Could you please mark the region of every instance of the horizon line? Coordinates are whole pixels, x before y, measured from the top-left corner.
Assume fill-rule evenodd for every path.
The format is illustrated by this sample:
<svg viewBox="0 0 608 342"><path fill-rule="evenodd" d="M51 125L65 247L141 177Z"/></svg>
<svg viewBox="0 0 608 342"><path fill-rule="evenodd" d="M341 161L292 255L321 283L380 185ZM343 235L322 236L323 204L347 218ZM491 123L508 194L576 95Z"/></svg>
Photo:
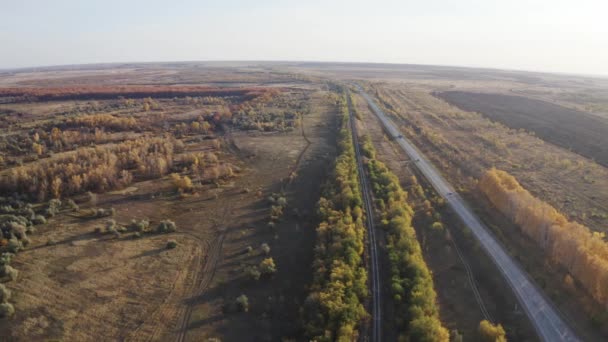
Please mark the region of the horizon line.
<svg viewBox="0 0 608 342"><path fill-rule="evenodd" d="M67 64L57 64L39 65L18 67L0 68L0 72L23 72L33 69L45 69L94 66L106 66L126 64L157 64L186 63L220 63L224 62L237 63L307 63L330 64L367 64L378 65L411 66L436 67L443 68L468 69L474 69L490 71L512 72L516 72L540 74L551 74L561 76L572 76L592 78L608 79L608 74L598 73L594 74L570 72L522 69L479 66L452 65L446 64L425 64L421 63L387 62L355 61L329 60L283 60L261 59L257 60L237 59L210 59L208 60L203 59L199 60L176 60L154 61L133 61L95 62L91 62Z"/></svg>

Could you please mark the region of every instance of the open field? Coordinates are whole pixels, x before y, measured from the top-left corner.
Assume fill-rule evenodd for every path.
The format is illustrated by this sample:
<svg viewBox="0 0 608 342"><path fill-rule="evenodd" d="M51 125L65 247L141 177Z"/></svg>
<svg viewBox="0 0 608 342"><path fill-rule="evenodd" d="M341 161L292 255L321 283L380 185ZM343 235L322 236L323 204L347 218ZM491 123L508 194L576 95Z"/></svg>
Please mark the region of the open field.
<svg viewBox="0 0 608 342"><path fill-rule="evenodd" d="M594 160L604 166L608 166L608 120L592 115L542 101L523 97L498 94L461 92L455 91L437 93L437 96L466 111L482 113L492 120L500 122L513 129L524 129L534 133L541 139Z"/></svg>
<svg viewBox="0 0 608 342"><path fill-rule="evenodd" d="M608 170L606 163L608 79L509 71L409 65L288 62L189 62L72 66L0 72L0 282L12 295L1 288L0 335L15 341L55 339L86 341L98 338L134 341L243 341L307 340L319 338L380 336L389 342L401 336L433 336L442 341L449 339L480 340L479 323L485 319L504 326L509 341L534 341L539 339L507 283L471 233L384 131L362 97L351 92L358 136L349 141L350 125L344 118L350 85L360 83L414 144L430 159L551 301L583 340L604 340L608 311L600 301L606 295L566 262L549 258L534 234L526 233L515 213L482 190L478 181L493 167L514 176L527 201L546 205L561 213L560 224L578 223L596 234L586 240L601 252L608 223ZM371 238L368 216L374 217L379 276L374 278L370 268ZM374 311L372 278L382 293ZM362 151L360 168L355 162L356 141ZM362 179L370 181L367 194L362 192Z"/></svg>
<svg viewBox="0 0 608 342"><path fill-rule="evenodd" d="M89 340L96 336L132 340L186 340L216 337L242 339L244 332L255 329L260 340L299 335L298 312L310 274L299 270L312 258L314 207L333 149L332 107L328 103L328 93L315 84L297 88L267 87L268 77L261 78L254 72L211 72L233 86L220 88L210 84L161 86L131 85L109 86L115 82L138 83L154 71L118 71L119 78L113 70L88 70L49 74L10 75L2 80L12 86L2 88L2 181L3 194L24 193L17 198L3 197L3 246L16 244L20 250L10 263L19 273L18 279L6 283L16 312L11 319L0 322L1 334L15 340L42 339ZM254 281L247 274L265 259L273 260L277 270ZM282 215L270 216L272 194L289 204L282 204ZM241 294L247 295L251 309L242 314L233 302ZM286 312L290 312L293 325L282 324ZM256 80L255 88L239 86ZM172 222L169 230L160 230L165 222ZM246 329L233 329L237 325L252 325ZM27 227L27 237L16 222ZM27 88L13 86L29 81ZM27 212L37 217L17 216ZM86 85L101 80L102 85Z"/></svg>
<svg viewBox="0 0 608 342"><path fill-rule="evenodd" d="M608 208L604 204L608 199L608 180L608 169L588 159L569 151L546 142L525 131L512 129L492 121L477 113L462 111L434 97L428 92L417 87L399 86L392 87L379 86L380 96L386 105L388 110L396 114L403 129L418 141L423 150L437 156L444 166L451 164L457 167L454 171L459 177L457 183L465 188L475 186L471 182L480 177L484 171L493 166L515 175L532 193L548 202L569 216L597 231L605 231L608 220ZM559 186L555 185L559 178Z"/></svg>

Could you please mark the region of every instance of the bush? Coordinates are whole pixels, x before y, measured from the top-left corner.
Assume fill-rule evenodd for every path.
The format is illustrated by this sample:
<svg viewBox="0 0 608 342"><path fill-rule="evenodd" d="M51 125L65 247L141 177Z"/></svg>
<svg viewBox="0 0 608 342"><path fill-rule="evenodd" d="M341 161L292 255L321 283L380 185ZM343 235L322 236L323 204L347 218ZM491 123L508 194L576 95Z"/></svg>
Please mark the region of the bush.
<svg viewBox="0 0 608 342"><path fill-rule="evenodd" d="M160 222L160 223L157 227L157 232L162 233L166 233L175 232L176 230L176 225L173 221L169 220L164 220Z"/></svg>
<svg viewBox="0 0 608 342"><path fill-rule="evenodd" d="M6 318L11 316L14 314L15 310L12 304L8 303L1 303L0 306L0 318Z"/></svg>
<svg viewBox="0 0 608 342"><path fill-rule="evenodd" d="M257 281L258 280L259 280L261 276L261 273L256 266L251 266L246 268L245 269L245 275L249 278Z"/></svg>
<svg viewBox="0 0 608 342"><path fill-rule="evenodd" d="M268 255L269 254L271 249L270 248L268 244L266 243L262 243L261 247L260 247L262 251L265 255Z"/></svg>
<svg viewBox="0 0 608 342"><path fill-rule="evenodd" d="M278 220L283 214L283 208L284 207L272 205L274 206L271 206L270 215L271 220Z"/></svg>
<svg viewBox="0 0 608 342"><path fill-rule="evenodd" d="M443 230L443 224L441 222L437 221L438 222L434 222L431 226L432 229L435 230L439 230L439 231Z"/></svg>
<svg viewBox="0 0 608 342"><path fill-rule="evenodd" d="M171 177L172 182L176 189L176 190L180 192L192 190L193 186L191 179L187 176L183 176L183 177L178 174L174 173L172 173L170 177Z"/></svg>
<svg viewBox="0 0 608 342"><path fill-rule="evenodd" d="M33 218L32 222L35 224L46 224L47 222L46 218L42 215L35 215Z"/></svg>
<svg viewBox="0 0 608 342"><path fill-rule="evenodd" d="M8 281L13 281L17 279L18 275L19 272L15 269L9 265L2 265L4 266L0 266L0 278L4 278Z"/></svg>
<svg viewBox="0 0 608 342"><path fill-rule="evenodd" d="M11 291L8 289L7 289L5 285L1 284L0 285L0 302L3 303L7 303L11 296Z"/></svg>
<svg viewBox="0 0 608 342"><path fill-rule="evenodd" d="M281 196L282 197L279 197L276 201L277 205L282 206L280 207L285 207L287 206L287 202L286 198Z"/></svg>
<svg viewBox="0 0 608 342"><path fill-rule="evenodd" d="M134 231L141 232L146 232L148 231L150 226L150 222L147 220L143 219L139 221L133 220L132 220L130 226L129 224L129 229Z"/></svg>
<svg viewBox="0 0 608 342"><path fill-rule="evenodd" d="M68 208L72 210L73 211L77 211L79 210L79 206L73 201L75 200L69 199L68 199L66 204Z"/></svg>
<svg viewBox="0 0 608 342"><path fill-rule="evenodd" d="M478 329L479 337L481 342L507 342L505 330L503 328L500 324L494 325L490 322L486 320L480 322Z"/></svg>
<svg viewBox="0 0 608 342"><path fill-rule="evenodd" d="M249 308L249 303L248 298L246 295L242 294L240 296L236 298L236 303L239 309L240 310L244 312L248 312Z"/></svg>
<svg viewBox="0 0 608 342"><path fill-rule="evenodd" d="M110 219L106 221L106 225L105 226L107 231L114 231L118 229L118 227L116 222L114 219Z"/></svg>
<svg viewBox="0 0 608 342"><path fill-rule="evenodd" d="M5 252L0 256L0 266L5 265L9 265L14 255L13 253Z"/></svg>
<svg viewBox="0 0 608 342"><path fill-rule="evenodd" d="M8 241L8 245L7 248L9 252L15 254L23 248L22 242L15 238L13 238Z"/></svg>
<svg viewBox="0 0 608 342"><path fill-rule="evenodd" d="M166 248L169 249L173 249L177 247L177 242L174 240L169 240L168 242L167 240Z"/></svg>
<svg viewBox="0 0 608 342"><path fill-rule="evenodd" d="M262 274L266 275L275 273L276 271L276 266L273 259L271 258L267 258L263 260L259 263L259 268Z"/></svg>

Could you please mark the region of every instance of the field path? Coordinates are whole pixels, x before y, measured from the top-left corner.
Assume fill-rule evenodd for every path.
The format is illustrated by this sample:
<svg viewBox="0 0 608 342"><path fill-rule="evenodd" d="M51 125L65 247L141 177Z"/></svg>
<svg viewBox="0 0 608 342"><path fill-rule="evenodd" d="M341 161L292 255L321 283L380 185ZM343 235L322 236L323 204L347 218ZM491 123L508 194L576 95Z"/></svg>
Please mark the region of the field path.
<svg viewBox="0 0 608 342"><path fill-rule="evenodd" d="M216 222L216 228L219 228L219 233L211 243L203 264L201 271L197 273L197 278L191 298L195 298L201 296L211 283L215 275L219 261L221 257L224 241L226 236L225 229L222 229ZM193 307L193 303L186 303L186 307L184 312L181 316L176 325L178 329L176 339L177 342L185 342ZM224 210L221 218L218 222L222 224L224 223L227 215L231 208L228 205Z"/></svg>

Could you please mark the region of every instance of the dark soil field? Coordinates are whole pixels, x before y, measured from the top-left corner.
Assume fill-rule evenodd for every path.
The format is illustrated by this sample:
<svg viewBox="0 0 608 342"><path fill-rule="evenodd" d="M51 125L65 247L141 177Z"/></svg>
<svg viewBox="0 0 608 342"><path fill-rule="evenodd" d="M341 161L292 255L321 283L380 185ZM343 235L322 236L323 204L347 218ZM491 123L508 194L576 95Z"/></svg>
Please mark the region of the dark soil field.
<svg viewBox="0 0 608 342"><path fill-rule="evenodd" d="M468 111L479 112L491 119L502 123L509 127L516 129L523 129L533 132L542 139L596 161L604 166L608 166L608 120L584 112L571 109L543 101L524 97L499 94L479 93L456 91L435 93L437 96L462 109Z"/></svg>

